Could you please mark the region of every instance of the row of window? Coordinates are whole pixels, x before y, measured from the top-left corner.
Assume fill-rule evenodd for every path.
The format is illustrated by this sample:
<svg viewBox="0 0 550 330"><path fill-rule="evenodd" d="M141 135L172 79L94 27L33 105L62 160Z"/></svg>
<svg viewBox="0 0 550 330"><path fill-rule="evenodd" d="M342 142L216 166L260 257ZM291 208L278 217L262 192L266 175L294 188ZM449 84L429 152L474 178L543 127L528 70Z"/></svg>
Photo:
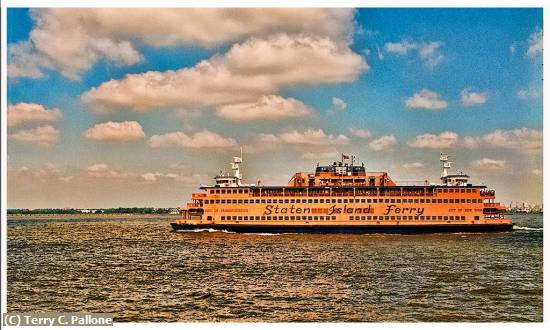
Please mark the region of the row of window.
<svg viewBox="0 0 550 330"><path fill-rule="evenodd" d="M473 193L477 192L477 189L469 188L438 188L437 191L443 193ZM210 192L212 194L238 194L249 193L249 189L211 189ZM407 192L407 190L404 191Z"/></svg>
<svg viewBox="0 0 550 330"><path fill-rule="evenodd" d="M330 216L325 216L221 216L221 221L230 220L236 221L241 220L247 221L249 220L253 221L268 220L309 220L313 221L318 220L336 220L336 216ZM349 216L349 220L465 220L465 216Z"/></svg>
<svg viewBox="0 0 550 330"><path fill-rule="evenodd" d="M262 203L273 204L278 203L283 204L308 203L306 204L317 203L371 203L389 203L393 204L398 203L452 203L482 203L483 199L241 199L225 200L203 200L204 204L258 204Z"/></svg>

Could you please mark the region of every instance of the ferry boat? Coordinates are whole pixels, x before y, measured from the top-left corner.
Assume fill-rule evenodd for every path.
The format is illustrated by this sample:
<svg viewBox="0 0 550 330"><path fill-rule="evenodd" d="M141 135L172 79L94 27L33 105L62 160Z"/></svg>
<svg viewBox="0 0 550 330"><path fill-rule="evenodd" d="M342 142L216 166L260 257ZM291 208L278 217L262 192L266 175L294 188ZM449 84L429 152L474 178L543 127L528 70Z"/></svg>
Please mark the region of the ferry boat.
<svg viewBox="0 0 550 330"><path fill-rule="evenodd" d="M355 157L342 154L341 159L325 166L317 165L315 172L298 172L283 186L266 186L243 183L240 167L243 161L241 150L241 157L233 157L232 167L233 173L215 176L215 184L199 187L205 192L192 194L191 201L180 210L181 218L170 224L174 230L205 230L209 229L241 233L409 233L510 231L513 226L512 221L504 216L505 206L495 201L495 192L482 185L468 184L469 176L463 173L449 174L451 163L448 155L440 154L442 172L439 183L435 184L425 181L403 185L396 184L386 172L367 172L364 164L355 165Z"/></svg>

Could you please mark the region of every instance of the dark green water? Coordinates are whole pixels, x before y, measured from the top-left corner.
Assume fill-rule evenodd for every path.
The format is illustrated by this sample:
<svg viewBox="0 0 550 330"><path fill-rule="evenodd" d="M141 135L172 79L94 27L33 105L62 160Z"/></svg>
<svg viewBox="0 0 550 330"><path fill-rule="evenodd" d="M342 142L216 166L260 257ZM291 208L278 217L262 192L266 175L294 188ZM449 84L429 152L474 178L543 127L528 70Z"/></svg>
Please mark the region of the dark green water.
<svg viewBox="0 0 550 330"><path fill-rule="evenodd" d="M164 321L471 321L543 321L543 236L541 215L513 215L518 229L508 233L474 234L380 235L314 235L310 234L250 235L215 232L171 232L169 220L133 219L8 219L8 311L13 312L112 312L117 322Z"/></svg>

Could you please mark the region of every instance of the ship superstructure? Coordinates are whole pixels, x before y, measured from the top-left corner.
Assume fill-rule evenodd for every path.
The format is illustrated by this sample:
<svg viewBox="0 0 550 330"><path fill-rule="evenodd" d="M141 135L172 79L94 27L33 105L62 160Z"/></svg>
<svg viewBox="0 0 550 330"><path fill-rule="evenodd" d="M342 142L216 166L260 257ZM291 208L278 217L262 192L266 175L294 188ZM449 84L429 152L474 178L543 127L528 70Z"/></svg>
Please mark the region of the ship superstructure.
<svg viewBox="0 0 550 330"><path fill-rule="evenodd" d="M231 164L233 172L215 176L215 184L199 187L205 192L192 194L191 202L181 209L181 218L171 225L176 230L209 228L237 232L386 232L392 233L498 231L512 229L512 222L502 215L506 207L495 201L495 192L482 185L468 184L469 176L463 173L449 174L451 164L448 155L440 154L442 172L439 184L432 184L426 180L413 184L399 185L385 172L367 172L364 164L356 165L354 156L342 155L341 159L328 165L317 165L314 172L300 172L295 174L286 186L247 185L243 183L240 165L243 161L242 152L240 157L234 157Z"/></svg>

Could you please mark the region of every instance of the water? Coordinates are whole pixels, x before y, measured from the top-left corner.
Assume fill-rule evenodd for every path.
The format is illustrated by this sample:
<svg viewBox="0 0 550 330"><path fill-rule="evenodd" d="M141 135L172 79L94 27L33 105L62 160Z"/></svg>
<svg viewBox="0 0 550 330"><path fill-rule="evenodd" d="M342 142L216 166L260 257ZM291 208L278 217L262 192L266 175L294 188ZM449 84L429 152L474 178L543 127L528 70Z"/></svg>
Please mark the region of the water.
<svg viewBox="0 0 550 330"><path fill-rule="evenodd" d="M13 312L114 312L116 322L171 321L470 321L543 321L543 236L541 215L512 215L519 229L509 233L471 234L382 235L317 235L309 234L251 235L214 232L172 232L169 225L170 219L121 218L97 219L8 219L8 311Z"/></svg>

